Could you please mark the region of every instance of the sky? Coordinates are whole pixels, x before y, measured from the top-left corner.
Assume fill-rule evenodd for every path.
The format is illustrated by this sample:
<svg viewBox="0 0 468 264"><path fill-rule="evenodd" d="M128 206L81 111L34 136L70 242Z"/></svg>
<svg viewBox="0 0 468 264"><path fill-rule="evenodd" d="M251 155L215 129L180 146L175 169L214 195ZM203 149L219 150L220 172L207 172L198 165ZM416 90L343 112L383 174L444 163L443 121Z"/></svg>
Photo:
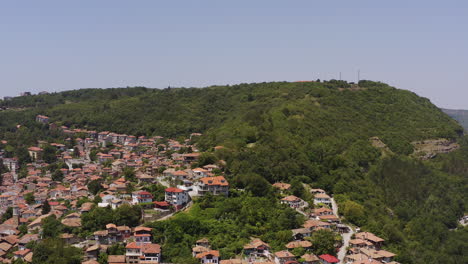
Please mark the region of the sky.
<svg viewBox="0 0 468 264"><path fill-rule="evenodd" d="M387 1L363 0L330 1L240 0L231 1L207 0L154 1L86 0L75 1L25 0L23 1L0 1L0 96L15 96L24 91L47 91L51 92L83 88L97 88L143 86L155 88L176 87L202 87L212 85L254 82L340 79L356 82L358 69L361 78L385 82L395 87L410 90L429 99L439 107L468 109L468 5L468 1L398 0Z"/></svg>

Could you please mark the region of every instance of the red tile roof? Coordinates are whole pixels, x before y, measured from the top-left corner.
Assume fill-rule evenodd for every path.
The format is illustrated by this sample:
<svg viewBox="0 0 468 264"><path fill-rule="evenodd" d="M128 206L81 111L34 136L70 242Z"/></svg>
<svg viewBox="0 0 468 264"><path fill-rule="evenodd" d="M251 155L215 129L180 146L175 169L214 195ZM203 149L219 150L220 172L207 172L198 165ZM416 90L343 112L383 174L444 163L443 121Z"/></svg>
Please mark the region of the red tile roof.
<svg viewBox="0 0 468 264"><path fill-rule="evenodd" d="M200 181L207 185L215 185L224 186L228 186L229 184L226 179L222 176L217 176L215 177L208 177L200 178Z"/></svg>
<svg viewBox="0 0 468 264"><path fill-rule="evenodd" d="M184 190L177 188L172 187L170 188L165 189L165 192L179 193L184 192Z"/></svg>
<svg viewBox="0 0 468 264"><path fill-rule="evenodd" d="M339 263L339 259L338 259L335 257L331 255L327 254L322 254L324 255L320 255L319 258L322 258L320 259L324 260L329 263Z"/></svg>
<svg viewBox="0 0 468 264"><path fill-rule="evenodd" d="M218 257L220 256L219 253L219 251L215 250L210 250L212 251L203 252L196 255L197 256L195 257L200 259L206 256L210 255Z"/></svg>

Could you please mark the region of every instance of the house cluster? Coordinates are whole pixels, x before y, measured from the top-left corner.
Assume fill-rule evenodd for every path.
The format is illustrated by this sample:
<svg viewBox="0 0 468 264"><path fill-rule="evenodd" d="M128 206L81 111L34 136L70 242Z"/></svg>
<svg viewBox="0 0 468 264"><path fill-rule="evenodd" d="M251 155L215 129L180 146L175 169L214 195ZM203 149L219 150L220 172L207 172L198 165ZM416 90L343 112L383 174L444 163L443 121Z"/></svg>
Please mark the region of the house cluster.
<svg viewBox="0 0 468 264"><path fill-rule="evenodd" d="M391 252L381 249L381 248L385 240L369 232L360 232L355 234L355 238L349 241L350 246L346 256L345 261L348 264L354 263L365 264L378 264L387 263L393 264L397 263L393 261L395 254Z"/></svg>
<svg viewBox="0 0 468 264"><path fill-rule="evenodd" d="M307 238L311 237L314 232L325 229L340 234L349 233L350 227L342 223L340 218L333 210L333 202L331 197L322 189L311 189L310 191L313 196L313 208L306 208L309 204L300 198L293 195L288 195L281 199L281 203L285 204L297 210L308 217L302 228L292 230L294 241L285 247L290 251L283 251L279 253L285 260L284 262L276 261L277 257L275 252L275 262L280 264L287 263L294 263L294 257L291 252L291 245L302 245L303 248L307 249L307 244L310 243ZM342 246L346 251L343 261L348 264L377 264L388 263L397 264L397 262L393 261L394 253L381 249L384 240L369 232L356 233L355 238L349 241L349 246L342 243L336 243L337 252ZM340 263L340 261L336 256L328 255L324 255L316 256L312 254L308 254L302 257L303 263ZM286 195L292 186L286 183L276 183L272 185Z"/></svg>
<svg viewBox="0 0 468 264"><path fill-rule="evenodd" d="M36 118L36 122L45 123L49 123L49 117L48 117L44 115L37 115Z"/></svg>
<svg viewBox="0 0 468 264"><path fill-rule="evenodd" d="M188 138L181 142L160 137L138 137L110 132L99 132L56 125L50 122L48 117L39 114L35 121L49 125L49 129L58 130L63 137L55 142L40 141L27 149L31 162L27 164L20 164L19 157L7 157L4 150L0 149L0 164L9 170L1 175L0 198L0 214L13 214L0 225L0 263L9 263L18 258L30 263L33 253L24 246L27 242L40 240L41 236L43 220L53 214L65 226L71 229L80 229L82 215L91 211L95 206L116 209L125 204L132 205L140 205L146 211L169 214L186 207L194 196L202 196L208 193L215 195L229 195L229 184L222 172L222 164L210 164L199 166L198 161L201 154ZM115 243L123 243L127 248L124 256L109 256L109 263L161 263L161 246L152 243L151 230L145 227L118 226L113 223L108 223L105 230L98 230L91 236L85 238L79 237L73 232L61 234L60 238L66 243L83 249L83 255L87 263L95 263L99 254ZM56 164L66 164L62 167L52 166L44 161L44 148L51 146L56 149ZM156 200L150 188L154 184L165 186L163 199ZM98 182L99 192L93 195L89 187L91 182ZM125 173L128 169L133 172L133 178L126 178ZM47 203L51 210L45 214L43 209ZM199 259L210 259L210 254ZM202 134L194 133L190 137L196 137ZM8 141L1 141L2 145L7 145Z"/></svg>
<svg viewBox="0 0 468 264"><path fill-rule="evenodd" d="M328 254L324 254L317 256L310 252L312 245L310 241L293 241L285 245L288 250L273 252L269 244L262 241L262 240L254 237L251 241L243 246L242 256L234 259L220 260L219 256L219 252L210 248L208 240L204 239L197 241L196 245L192 250L194 256L202 261L200 263L240 264L318 264L339 263L338 259ZM303 248L306 253L300 256L296 256L290 252L297 248Z"/></svg>
<svg viewBox="0 0 468 264"><path fill-rule="evenodd" d="M114 224L107 224L106 229L94 232L95 239L96 243L92 246L86 249L86 263L92 264L97 263L97 259L101 252L106 252L108 246L117 243L125 243L125 254L121 255L108 255L108 263L122 263L137 264L141 263L148 264L155 264L160 263L162 258L161 251L161 246L158 244L152 243L152 229L147 227L139 226L141 227L130 228L126 226L117 226Z"/></svg>

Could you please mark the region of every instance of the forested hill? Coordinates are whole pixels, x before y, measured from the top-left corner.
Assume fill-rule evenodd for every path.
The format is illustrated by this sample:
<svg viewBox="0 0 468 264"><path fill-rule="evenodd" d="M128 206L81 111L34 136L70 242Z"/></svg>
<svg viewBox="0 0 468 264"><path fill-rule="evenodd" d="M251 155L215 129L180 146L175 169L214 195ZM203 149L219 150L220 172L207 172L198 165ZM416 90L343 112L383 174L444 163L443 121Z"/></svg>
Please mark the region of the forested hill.
<svg viewBox="0 0 468 264"><path fill-rule="evenodd" d="M468 110L460 110L446 109L442 109L442 111L459 122L463 127L466 130L468 130Z"/></svg>
<svg viewBox="0 0 468 264"><path fill-rule="evenodd" d="M21 116L37 114L49 115L53 121L64 125L114 131L122 133L169 136L176 136L193 132L204 132L211 129L238 127L223 138L215 137L220 144L222 140L246 138L250 141L255 141L266 124L277 129L285 129L294 133L304 131L308 137L317 138L335 136L350 138L359 135L363 137L378 136L396 150L409 141L423 138L444 137L455 138L460 131L460 127L427 100L410 92L393 88L381 83L361 81L358 89L343 81L326 82L274 83L244 84L232 86L215 86L202 89L196 88L151 89L145 88L101 89L87 89L44 95L17 97L12 100L0 102L0 107L22 109L25 114L16 115L16 123L21 123ZM3 114L1 124L3 129L14 122L8 118L14 114Z"/></svg>
<svg viewBox="0 0 468 264"><path fill-rule="evenodd" d="M215 86L204 88L183 88L157 89L137 88L102 90L82 90L46 95L16 98L0 104L5 110L0 113L0 139L6 139L18 149L35 143L46 136L53 136L33 120L36 114L48 115L55 124L138 135L156 135L172 137L198 132L204 133L197 142L203 151L212 151L214 146L225 146L213 153L216 158L226 161L226 173L233 187L242 188L256 196L269 196L271 189L269 184L278 181L307 183L333 194L340 205L340 210L347 220L386 239L388 248L398 254L398 260L403 263L465 263L467 230L448 231L457 227L457 219L465 213L468 172L468 143L462 136L463 128L428 100L408 91L400 90L378 82L362 81L357 85L339 81L283 83L282 82ZM444 138L460 142L460 150L441 155L429 161L421 161L412 157L414 141ZM376 137L388 147L377 149L369 141ZM294 193L307 200L307 193Z"/></svg>

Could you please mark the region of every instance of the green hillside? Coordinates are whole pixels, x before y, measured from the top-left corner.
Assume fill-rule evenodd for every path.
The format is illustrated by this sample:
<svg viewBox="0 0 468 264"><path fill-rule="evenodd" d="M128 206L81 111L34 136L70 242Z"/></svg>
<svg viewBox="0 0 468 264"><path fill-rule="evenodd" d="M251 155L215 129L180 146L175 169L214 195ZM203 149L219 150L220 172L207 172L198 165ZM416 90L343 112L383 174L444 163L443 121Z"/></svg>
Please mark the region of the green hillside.
<svg viewBox="0 0 468 264"><path fill-rule="evenodd" d="M288 83L284 82L215 86L204 88L185 88L157 89L135 88L105 90L93 89L38 96L16 98L0 105L10 109L0 112L0 139L7 139L20 148L40 138L56 136L33 121L36 114L45 114L58 124L81 128L112 131L137 135L157 135L172 137L198 132L204 133L197 143L205 151L213 151L214 146L221 145L225 147L213 153L216 158L226 160L229 180L235 186L251 192L253 196L270 197L270 188L267 182L285 181L292 183L303 182L324 189L333 194L347 220L386 239L390 250L398 253L398 260L403 263L467 263L466 248L467 230L448 231L457 227L457 220L465 212L468 174L468 143L462 136L462 127L430 102L409 91L400 90L379 82L361 81L358 86L341 81ZM429 161L421 161L408 157L413 151L411 141L444 138L459 141L462 147L457 151L439 156ZM369 142L370 137L379 137L392 151L384 155ZM175 238L164 248L177 247L179 241ZM305 197L309 194L300 189L294 194ZM230 201L214 203L215 209ZM167 228L181 229L164 222ZM239 245L228 244L226 248L235 248ZM23 128L17 129L16 124L21 124ZM203 217L214 217L212 213Z"/></svg>

